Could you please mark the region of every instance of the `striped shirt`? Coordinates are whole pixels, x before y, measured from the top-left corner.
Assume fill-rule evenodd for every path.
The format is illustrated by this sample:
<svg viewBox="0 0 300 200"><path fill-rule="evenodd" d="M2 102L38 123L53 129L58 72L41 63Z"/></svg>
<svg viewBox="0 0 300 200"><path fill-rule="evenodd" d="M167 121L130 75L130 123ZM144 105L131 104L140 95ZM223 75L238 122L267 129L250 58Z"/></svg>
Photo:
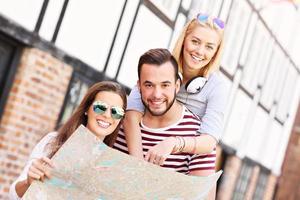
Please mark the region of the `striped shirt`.
<svg viewBox="0 0 300 200"><path fill-rule="evenodd" d="M213 72L209 77L207 82L203 88L200 93L192 94L187 92L184 84L182 84L178 93L177 94L177 100L182 103L191 111L199 117L202 121L198 131L199 133L203 133L213 136L218 142L221 137L223 130L223 126L225 113L225 109L227 104L228 94L229 89L224 79L220 74L221 73ZM141 95L139 90L137 86L132 88L132 89L128 98L126 110L135 110L144 113L145 108L141 100Z"/></svg>
<svg viewBox="0 0 300 200"><path fill-rule="evenodd" d="M199 135L197 131L200 125L200 121L198 117L190 112L186 107L184 107L181 119L176 123L164 128L155 128L155 129L147 127L142 123L140 124L142 136L143 153L145 155L149 148L157 144L161 141L168 137L174 136L187 137ZM215 150L209 154L202 155L185 153L172 154L168 156L164 163L163 167L175 171L186 174L188 174L192 171L199 170L215 170L216 152ZM123 127L121 127L118 136L114 145L114 148L118 150L128 154L128 149L126 143L124 131Z"/></svg>

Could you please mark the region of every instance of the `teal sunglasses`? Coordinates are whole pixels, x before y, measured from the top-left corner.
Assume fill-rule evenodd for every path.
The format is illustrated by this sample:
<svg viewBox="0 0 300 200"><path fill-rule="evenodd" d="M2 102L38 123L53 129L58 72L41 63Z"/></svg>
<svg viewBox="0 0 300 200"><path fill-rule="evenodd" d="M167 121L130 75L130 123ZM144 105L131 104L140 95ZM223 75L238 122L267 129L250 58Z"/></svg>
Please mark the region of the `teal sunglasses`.
<svg viewBox="0 0 300 200"><path fill-rule="evenodd" d="M124 117L125 113L123 108L116 106L110 106L104 102L100 101L97 101L93 102L93 110L96 114L100 114L100 115L104 114L107 110L108 109L110 108L111 112L111 117L114 119L122 119L120 118Z"/></svg>

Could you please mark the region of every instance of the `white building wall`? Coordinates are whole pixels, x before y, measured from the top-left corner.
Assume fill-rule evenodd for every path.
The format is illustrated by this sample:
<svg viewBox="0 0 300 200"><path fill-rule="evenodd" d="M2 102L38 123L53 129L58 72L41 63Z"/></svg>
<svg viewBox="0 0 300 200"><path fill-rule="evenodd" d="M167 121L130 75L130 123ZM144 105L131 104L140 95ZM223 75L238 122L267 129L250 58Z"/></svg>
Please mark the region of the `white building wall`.
<svg viewBox="0 0 300 200"><path fill-rule="evenodd" d="M237 155L241 158L247 157L261 164L272 171L274 174L279 175L286 149L292 124L299 101L299 70L299 66L292 63L300 63L294 58L299 47L299 43L295 33L300 30L296 24L299 24L299 13L294 6L286 2L275 4L270 3L270 1L252 0L255 9L260 10L260 13L265 23L259 18L256 12L253 12L252 6L246 1L224 1L224 10L221 10L220 15L223 19L228 19L226 26L226 46L222 62L222 67L229 75L233 76L226 120L225 129L222 142L237 151ZM204 1L193 1L193 13L197 10L217 14L216 1L202 0ZM287 18L278 19L278 12L282 16L287 16ZM291 55L291 59L287 57L287 53ZM230 13L227 12L229 6Z"/></svg>
<svg viewBox="0 0 300 200"><path fill-rule="evenodd" d="M136 82L137 78L136 68L139 55L150 48L159 47L172 48L177 37L187 18L192 18L199 12L210 13L227 21L225 39L227 43L222 62L222 68L228 76L226 82L231 88L229 96L228 110L222 142L235 150L240 158L249 157L269 169L275 174L279 174L296 109L299 101L300 81L300 59L298 55L300 48L300 40L298 36L300 32L300 13L292 4L285 2L275 4L268 0L214 0L183 0L181 6L188 11L188 17L182 12L177 15L181 0L153 0L154 5L175 25L173 29L145 5L139 5L140 1L136 0L131 0L127 3L110 59L105 74L113 79L116 75L118 67L122 59L121 68L117 80L131 88ZM112 41L125 0L117 0L105 1L92 0L88 1L70 1L56 42L57 47L78 58L97 70L102 71L106 62ZM29 30L33 32L43 1L41 0L16 1L12 0L8 1L0 0L0 13L20 24ZM39 34L44 39L50 41L62 6L63 0L50 1ZM126 44L136 9L140 6L127 46ZM259 16L249 2L259 11ZM265 23L261 21L261 16Z"/></svg>

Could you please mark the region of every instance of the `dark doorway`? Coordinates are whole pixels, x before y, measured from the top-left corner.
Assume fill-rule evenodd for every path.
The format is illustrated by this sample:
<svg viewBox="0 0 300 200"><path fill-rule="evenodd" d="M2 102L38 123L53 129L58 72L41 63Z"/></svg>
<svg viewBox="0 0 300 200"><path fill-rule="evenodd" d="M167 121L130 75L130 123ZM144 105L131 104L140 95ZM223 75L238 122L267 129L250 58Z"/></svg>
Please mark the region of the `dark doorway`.
<svg viewBox="0 0 300 200"><path fill-rule="evenodd" d="M16 42L5 36L0 33L0 120L2 114L7 97L13 81L13 78L15 74L20 55L21 49L21 45L18 45Z"/></svg>

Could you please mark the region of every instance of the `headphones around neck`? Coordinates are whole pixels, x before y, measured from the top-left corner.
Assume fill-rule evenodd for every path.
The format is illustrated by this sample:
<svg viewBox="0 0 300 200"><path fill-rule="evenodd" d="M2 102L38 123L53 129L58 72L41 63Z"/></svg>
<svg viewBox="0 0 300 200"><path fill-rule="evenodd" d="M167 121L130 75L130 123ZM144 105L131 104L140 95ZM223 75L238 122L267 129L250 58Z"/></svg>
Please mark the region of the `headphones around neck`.
<svg viewBox="0 0 300 200"><path fill-rule="evenodd" d="M200 92L203 88L205 85L207 81L207 78L198 76L195 77L191 79L186 83L185 88L188 93L197 94L195 93L200 93Z"/></svg>

